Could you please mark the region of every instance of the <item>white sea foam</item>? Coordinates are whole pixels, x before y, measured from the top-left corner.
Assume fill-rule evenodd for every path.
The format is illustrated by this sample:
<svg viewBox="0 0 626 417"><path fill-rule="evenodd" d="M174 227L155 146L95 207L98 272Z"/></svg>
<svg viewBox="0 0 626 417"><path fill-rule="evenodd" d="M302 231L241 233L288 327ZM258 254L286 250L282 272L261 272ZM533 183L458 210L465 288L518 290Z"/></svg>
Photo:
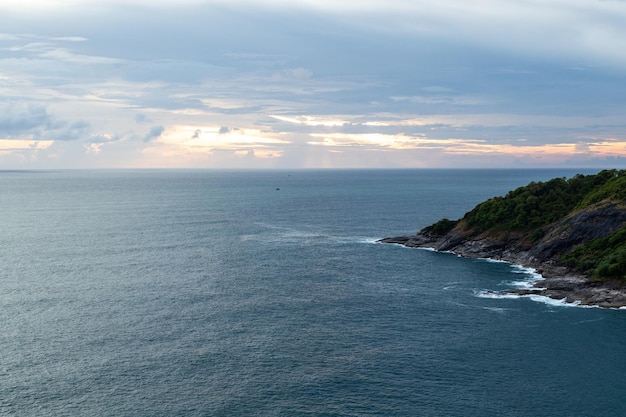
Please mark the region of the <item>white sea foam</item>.
<svg viewBox="0 0 626 417"><path fill-rule="evenodd" d="M437 252L437 250L435 248L431 247L421 247L417 248L417 249L433 252Z"/></svg>
<svg viewBox="0 0 626 417"><path fill-rule="evenodd" d="M517 264L510 264L513 273L525 276L525 279L506 282L506 284L511 286L517 289L534 289L538 290L545 289L536 286L537 282L543 279L542 275L536 272L536 269L522 266Z"/></svg>
<svg viewBox="0 0 626 417"><path fill-rule="evenodd" d="M568 302L564 299L559 300L544 296L536 295L531 295L527 297L536 302L541 302L548 305L557 306L574 307L591 309L592 308L604 308L596 305L585 305L580 303L580 301ZM608 309L617 310L626 309L626 307L621 307L617 308L610 308Z"/></svg>
<svg viewBox="0 0 626 417"><path fill-rule="evenodd" d="M354 239L359 243L376 244L382 244L380 243L378 238L367 238L359 237Z"/></svg>
<svg viewBox="0 0 626 417"><path fill-rule="evenodd" d="M477 258L490 263L509 263L509 262L502 260L490 258Z"/></svg>
<svg viewBox="0 0 626 417"><path fill-rule="evenodd" d="M552 306L556 306L575 307L580 306L580 302L578 301L571 302L567 302L566 298L560 299L556 299L545 296L537 295L530 295L526 296L533 301L543 303Z"/></svg>
<svg viewBox="0 0 626 417"><path fill-rule="evenodd" d="M513 273L521 274L525 274L533 276L536 279L541 279L543 278L541 274L537 272L538 271L534 268L526 267L516 264L511 264L512 270L513 268Z"/></svg>
<svg viewBox="0 0 626 417"><path fill-rule="evenodd" d="M478 298L494 299L518 299L527 298L533 301L556 307L569 307L592 308L596 308L597 306L582 305L579 301L569 302L565 298L561 299L556 299L536 294L530 294L522 295L505 292L487 291L480 291L475 294Z"/></svg>
<svg viewBox="0 0 626 417"><path fill-rule="evenodd" d="M591 308L595 308L599 306L582 305L579 301L567 302L566 298L560 299L556 299L537 294L516 294L504 291L493 291L486 290L476 292L475 295L480 298L497 299L514 299L527 298L535 302L543 303L549 306ZM478 258L491 263L504 263L510 265L513 273L517 274L524 275L527 279L503 282L504 285L510 286L516 289L522 289L545 290L546 288L536 286L537 282L544 278L535 268L527 267L502 260L490 258ZM419 247L416 249L445 253L450 253L460 257L460 255L452 251L437 251L436 249L427 247ZM619 310L626 310L626 306L617 308ZM447 286L443 290L451 289L453 287ZM491 307L484 307L488 309Z"/></svg>
<svg viewBox="0 0 626 417"><path fill-rule="evenodd" d="M542 290L546 288L536 286L536 284L538 280L530 278L526 280L513 281L509 281L505 283L517 289L529 289Z"/></svg>
<svg viewBox="0 0 626 417"><path fill-rule="evenodd" d="M431 247L415 247L407 246L401 243L391 243L391 245L398 246L402 248L410 250L414 250L415 249L428 251L433 252L440 252L435 249ZM387 245L390 243L376 242Z"/></svg>
<svg viewBox="0 0 626 417"><path fill-rule="evenodd" d="M487 291L478 291L477 293L476 291L476 296L480 298L495 299L515 299L522 298L522 296L515 294L503 292Z"/></svg>

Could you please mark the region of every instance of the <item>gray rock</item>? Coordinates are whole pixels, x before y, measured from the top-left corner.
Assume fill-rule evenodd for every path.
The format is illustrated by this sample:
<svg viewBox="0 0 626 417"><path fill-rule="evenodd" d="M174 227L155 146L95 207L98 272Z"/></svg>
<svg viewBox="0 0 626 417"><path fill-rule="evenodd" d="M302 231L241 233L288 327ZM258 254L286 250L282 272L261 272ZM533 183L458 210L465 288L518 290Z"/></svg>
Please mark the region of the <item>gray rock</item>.
<svg viewBox="0 0 626 417"><path fill-rule="evenodd" d="M626 307L626 287L625 283L605 282L597 282L577 271L571 269L561 263L560 257L586 241L608 235L626 225L626 211L612 203L603 203L588 209L574 213L556 222L543 231L543 237L531 245L514 235L508 235L504 237L478 236L471 230L465 230L459 225L443 236L436 236L422 231L415 235L381 239L380 242L401 244L410 247L427 247L442 251L450 251L465 257L497 259L536 269L544 279L536 283L537 289L509 291L519 295L541 295L557 299L566 299L570 302L609 308Z"/></svg>

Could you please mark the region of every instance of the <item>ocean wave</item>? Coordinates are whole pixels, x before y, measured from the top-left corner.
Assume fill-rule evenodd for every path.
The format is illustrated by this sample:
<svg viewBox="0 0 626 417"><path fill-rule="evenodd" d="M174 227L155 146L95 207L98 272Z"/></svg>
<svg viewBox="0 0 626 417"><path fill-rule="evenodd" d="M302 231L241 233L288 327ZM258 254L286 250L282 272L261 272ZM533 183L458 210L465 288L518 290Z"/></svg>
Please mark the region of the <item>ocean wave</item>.
<svg viewBox="0 0 626 417"><path fill-rule="evenodd" d="M381 244L381 242L379 242L379 238L372 238L358 237L353 238L355 239L357 243L376 244Z"/></svg>
<svg viewBox="0 0 626 417"><path fill-rule="evenodd" d="M580 301L568 302L566 298L560 299L556 299L537 294L525 294L523 295L504 292L484 290L476 292L476 296L480 298L493 299L518 299L527 298L533 301L556 307L569 307L592 308L599 308L596 306L582 305Z"/></svg>
<svg viewBox="0 0 626 417"><path fill-rule="evenodd" d="M526 267L516 264L511 264L513 274L514 273L521 274L525 274L529 275L533 277L537 280L543 278L541 274L537 272L536 268Z"/></svg>
<svg viewBox="0 0 626 417"><path fill-rule="evenodd" d="M561 307L561 306L568 307L581 307L588 308L592 306L586 306L581 304L580 301L568 302L566 298L560 299L556 299L545 296L539 295L529 295L525 296L533 301L542 303L547 305Z"/></svg>
<svg viewBox="0 0 626 417"><path fill-rule="evenodd" d="M493 291L488 290L484 290L482 291L477 291L476 290L475 295L480 298L493 299L515 299L522 298L522 296L515 294L510 293Z"/></svg>
<svg viewBox="0 0 626 417"><path fill-rule="evenodd" d="M438 252L435 248L429 247L420 247L416 249L418 249L431 252ZM453 253L451 252L443 252L446 253Z"/></svg>
<svg viewBox="0 0 626 417"><path fill-rule="evenodd" d="M503 260L502 260L491 258L476 258L482 260L486 262L493 263L500 263L509 264L511 263Z"/></svg>

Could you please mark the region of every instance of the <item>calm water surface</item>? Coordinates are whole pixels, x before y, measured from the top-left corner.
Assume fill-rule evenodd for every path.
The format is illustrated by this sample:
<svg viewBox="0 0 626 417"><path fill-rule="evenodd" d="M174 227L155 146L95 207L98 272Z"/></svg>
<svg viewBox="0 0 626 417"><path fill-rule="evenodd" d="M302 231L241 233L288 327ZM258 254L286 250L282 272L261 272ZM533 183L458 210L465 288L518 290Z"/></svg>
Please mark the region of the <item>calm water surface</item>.
<svg viewBox="0 0 626 417"><path fill-rule="evenodd" d="M604 416L626 416L626 359L626 311L588 309L549 304L525 299L491 299L479 297L481 291L504 289L532 275L510 265L373 243L379 238L413 232L443 217L458 218L480 201L533 181L573 175L577 171L292 171L239 172L201 171L96 171L0 172L0 316L0 414L11 416Z"/></svg>

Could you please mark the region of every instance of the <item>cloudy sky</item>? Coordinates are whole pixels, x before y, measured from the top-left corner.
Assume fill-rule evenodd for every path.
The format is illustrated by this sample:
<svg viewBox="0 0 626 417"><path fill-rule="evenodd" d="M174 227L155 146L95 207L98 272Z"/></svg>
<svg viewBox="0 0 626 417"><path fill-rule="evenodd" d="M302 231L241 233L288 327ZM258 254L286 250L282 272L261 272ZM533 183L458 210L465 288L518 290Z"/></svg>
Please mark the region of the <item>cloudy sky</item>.
<svg viewBox="0 0 626 417"><path fill-rule="evenodd" d="M0 0L0 169L162 167L223 168L583 167L626 168L626 0L351 0Z"/></svg>

